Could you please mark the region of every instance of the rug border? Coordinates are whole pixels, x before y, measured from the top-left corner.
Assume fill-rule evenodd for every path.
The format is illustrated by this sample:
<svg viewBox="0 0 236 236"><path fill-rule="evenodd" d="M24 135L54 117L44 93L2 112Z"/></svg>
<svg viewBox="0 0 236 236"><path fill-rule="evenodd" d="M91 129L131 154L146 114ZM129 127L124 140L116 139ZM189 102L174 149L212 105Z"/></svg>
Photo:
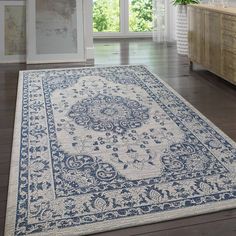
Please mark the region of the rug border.
<svg viewBox="0 0 236 236"><path fill-rule="evenodd" d="M6 209L5 228L5 236L9 236L14 235L15 231L16 214L15 214L17 207L18 186L19 166L19 154L20 142L21 142L19 137L21 132L22 111L21 106L22 108L22 102L23 80L23 72L19 71L18 83L17 94L14 125L13 138L12 146L11 159L10 170L9 181L8 190L7 205Z"/></svg>
<svg viewBox="0 0 236 236"><path fill-rule="evenodd" d="M157 79L190 108L194 112L213 128L217 132L225 138L228 142L234 146L236 146L236 142L227 135L204 115L192 105L176 91L156 74L151 72L150 68L144 65L114 65L90 67L79 67L63 68L49 69L27 70L20 71L19 74L15 115L14 130L11 160L11 164L9 182L7 205L5 227L5 236L10 236L15 234L15 223L16 217L15 213L17 208L17 196L18 188L19 162L18 153L20 145L20 139L19 137L21 128L18 124L22 117L22 102L23 76L24 72L63 70L78 70L88 68L92 69L95 68L123 67L140 66L144 68ZM96 223L96 225L88 225L76 226L72 228L68 228L51 232L37 233L31 234L36 236L65 235L78 235L78 230L80 235L84 235L109 231L132 227L138 227L143 225L178 219L212 213L236 208L236 199L232 200L227 200L224 202L220 202L210 203L198 206L175 210L173 211L154 213L146 215L137 216ZM140 224L136 223L140 220ZM74 230L74 233L70 232Z"/></svg>

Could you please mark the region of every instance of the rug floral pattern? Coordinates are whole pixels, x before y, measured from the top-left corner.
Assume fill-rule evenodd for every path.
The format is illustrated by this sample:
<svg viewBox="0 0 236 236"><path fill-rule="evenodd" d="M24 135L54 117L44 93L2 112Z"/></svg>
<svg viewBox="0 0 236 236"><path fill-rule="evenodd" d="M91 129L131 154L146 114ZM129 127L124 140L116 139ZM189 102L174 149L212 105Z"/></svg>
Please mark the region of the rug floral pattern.
<svg viewBox="0 0 236 236"><path fill-rule="evenodd" d="M208 123L196 112L143 66L70 69L24 72L21 81L23 85L21 115L19 178L19 186L17 196L17 207L14 234L19 235L39 233L52 233L56 230L68 228L72 232L79 232L80 227L88 225L89 229L98 223L104 223L104 230L107 221L116 224L116 220L133 218L150 214L168 213L180 209L189 209L206 204L236 199L236 152L235 145Z"/></svg>

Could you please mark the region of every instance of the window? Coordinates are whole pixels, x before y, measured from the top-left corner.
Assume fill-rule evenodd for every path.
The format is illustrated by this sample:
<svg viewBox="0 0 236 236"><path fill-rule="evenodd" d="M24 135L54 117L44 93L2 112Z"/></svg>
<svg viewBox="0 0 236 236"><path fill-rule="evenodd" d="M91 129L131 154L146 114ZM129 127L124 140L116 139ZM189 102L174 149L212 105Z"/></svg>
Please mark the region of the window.
<svg viewBox="0 0 236 236"><path fill-rule="evenodd" d="M134 32L148 32L152 31L152 0L129 0L129 31Z"/></svg>
<svg viewBox="0 0 236 236"><path fill-rule="evenodd" d="M120 0L94 0L93 4L93 26L94 32L120 32Z"/></svg>
<svg viewBox="0 0 236 236"><path fill-rule="evenodd" d="M135 36L145 35L150 36L152 29L152 0L93 0L93 25L95 36L125 36Z"/></svg>

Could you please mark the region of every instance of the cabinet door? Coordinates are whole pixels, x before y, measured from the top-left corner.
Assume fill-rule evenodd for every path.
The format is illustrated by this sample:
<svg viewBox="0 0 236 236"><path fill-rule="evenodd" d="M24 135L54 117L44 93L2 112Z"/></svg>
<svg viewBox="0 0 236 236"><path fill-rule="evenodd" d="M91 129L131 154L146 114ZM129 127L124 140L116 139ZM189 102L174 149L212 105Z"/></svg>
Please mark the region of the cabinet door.
<svg viewBox="0 0 236 236"><path fill-rule="evenodd" d="M236 17L234 16L227 15L223 15L222 18L222 47L223 75L226 79L235 84L236 84Z"/></svg>
<svg viewBox="0 0 236 236"><path fill-rule="evenodd" d="M222 58L221 53L222 55L221 36L221 14L219 13L209 11L205 11L205 64L211 71L215 73L220 74L222 73Z"/></svg>
<svg viewBox="0 0 236 236"><path fill-rule="evenodd" d="M191 60L198 63L203 64L204 58L204 10L198 9L194 7L189 7L188 13L189 25L189 56Z"/></svg>

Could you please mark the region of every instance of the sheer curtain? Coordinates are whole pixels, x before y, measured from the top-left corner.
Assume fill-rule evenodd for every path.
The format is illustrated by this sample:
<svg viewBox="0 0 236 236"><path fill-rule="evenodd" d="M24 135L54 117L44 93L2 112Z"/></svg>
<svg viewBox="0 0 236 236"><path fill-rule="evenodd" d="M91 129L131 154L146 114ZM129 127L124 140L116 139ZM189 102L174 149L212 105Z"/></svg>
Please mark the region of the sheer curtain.
<svg viewBox="0 0 236 236"><path fill-rule="evenodd" d="M153 33L153 40L156 42L170 42L175 41L175 24L176 10L174 6L172 5L171 0L153 0L153 26L154 24Z"/></svg>

